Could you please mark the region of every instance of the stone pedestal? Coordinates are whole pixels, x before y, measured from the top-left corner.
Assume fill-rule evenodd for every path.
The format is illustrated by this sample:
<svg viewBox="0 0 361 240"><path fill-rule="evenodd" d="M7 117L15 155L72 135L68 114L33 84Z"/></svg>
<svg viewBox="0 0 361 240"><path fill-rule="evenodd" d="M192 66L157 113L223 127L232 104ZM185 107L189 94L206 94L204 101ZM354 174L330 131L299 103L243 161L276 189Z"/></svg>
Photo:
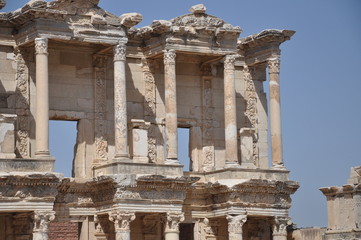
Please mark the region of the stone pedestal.
<svg viewBox="0 0 361 240"><path fill-rule="evenodd" d="M236 56L234 55L227 55L224 61L224 103L225 133L226 167L239 167L238 158L237 128L236 111L236 104L235 81L235 65L234 67Z"/></svg>
<svg viewBox="0 0 361 240"><path fill-rule="evenodd" d="M128 140L127 117L127 111L126 88L126 72L125 68L126 58L126 49L125 42L120 42L118 45L114 46L114 103L114 112L115 116L114 120L115 134L115 159L120 160L129 160L128 147Z"/></svg>
<svg viewBox="0 0 361 240"><path fill-rule="evenodd" d="M133 162L136 163L147 163L149 162L148 155L148 130L150 126L150 122L145 122L144 120L136 119L132 119L131 121L132 135L132 150Z"/></svg>
<svg viewBox="0 0 361 240"><path fill-rule="evenodd" d="M242 229L244 224L247 220L247 215L239 215L231 216L233 215L228 215L226 219L227 219L228 223L228 226L229 240L242 240L243 238L243 229Z"/></svg>
<svg viewBox="0 0 361 240"><path fill-rule="evenodd" d="M240 139L241 159L241 167L244 168L249 168L253 169L257 167L255 165L254 163L253 148L253 144L255 136L255 130L252 128L241 128L240 131Z"/></svg>
<svg viewBox="0 0 361 240"><path fill-rule="evenodd" d="M50 211L46 212L37 211L35 212L34 213L33 220L34 224L33 233L33 240L48 240L48 228L49 222L54 220L55 218L55 213L54 211Z"/></svg>
<svg viewBox="0 0 361 240"><path fill-rule="evenodd" d="M36 150L35 155L38 157L50 157L49 146L49 94L48 71L48 39L44 38L35 38L36 62Z"/></svg>
<svg viewBox="0 0 361 240"><path fill-rule="evenodd" d="M184 214L182 213L170 213L172 212L168 213L167 214L165 218L165 227L164 234L165 240L179 240L179 224L184 221Z"/></svg>
<svg viewBox="0 0 361 240"><path fill-rule="evenodd" d="M113 222L114 222L115 230L115 240L130 240L130 222L134 220L135 218L135 214L131 212L113 212L109 214L109 220Z"/></svg>
<svg viewBox="0 0 361 240"><path fill-rule="evenodd" d="M268 59L269 83L269 95L270 117L270 124L271 142L272 164L274 168L279 168L283 169L284 167L282 152L282 143L281 120L281 116L280 93L280 82L279 78L280 66L280 59L278 58Z"/></svg>
<svg viewBox="0 0 361 240"><path fill-rule="evenodd" d="M177 120L176 80L176 71L175 64L176 54L174 50L166 50L164 53L164 73L165 95L165 110L166 114L165 118L166 132L166 159L165 164L179 164L178 157L178 138L177 129L178 125Z"/></svg>

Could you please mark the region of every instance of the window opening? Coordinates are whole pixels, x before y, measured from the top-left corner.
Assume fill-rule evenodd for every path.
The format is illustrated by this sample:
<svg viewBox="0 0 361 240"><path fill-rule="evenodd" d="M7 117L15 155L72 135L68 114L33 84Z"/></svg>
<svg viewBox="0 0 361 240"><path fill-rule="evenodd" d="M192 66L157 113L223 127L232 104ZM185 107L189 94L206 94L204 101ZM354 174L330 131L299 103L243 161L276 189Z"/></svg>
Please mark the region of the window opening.
<svg viewBox="0 0 361 240"><path fill-rule="evenodd" d="M183 166L184 164L184 168L183 168L185 172L191 171L190 160L190 149L189 145L190 135L190 129L188 128L178 128L178 157L179 161Z"/></svg>
<svg viewBox="0 0 361 240"><path fill-rule="evenodd" d="M51 120L49 123L49 146L51 155L55 158L55 162L54 171L57 172L63 173L65 177L72 177L72 173L74 154L74 147L76 143L77 129L77 121L67 121Z"/></svg>

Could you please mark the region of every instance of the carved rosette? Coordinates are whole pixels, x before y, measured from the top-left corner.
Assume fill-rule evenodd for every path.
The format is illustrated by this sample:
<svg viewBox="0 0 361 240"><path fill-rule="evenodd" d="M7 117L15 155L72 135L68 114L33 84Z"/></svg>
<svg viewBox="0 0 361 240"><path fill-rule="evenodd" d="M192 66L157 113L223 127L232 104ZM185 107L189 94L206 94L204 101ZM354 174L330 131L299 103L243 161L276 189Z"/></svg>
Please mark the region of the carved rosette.
<svg viewBox="0 0 361 240"><path fill-rule="evenodd" d="M277 58L269 59L267 62L270 75L271 74L279 74L280 72L280 59L279 57L275 57Z"/></svg>
<svg viewBox="0 0 361 240"><path fill-rule="evenodd" d="M175 50L165 50L164 53L164 64L167 65L175 65L175 63L176 55Z"/></svg>
<svg viewBox="0 0 361 240"><path fill-rule="evenodd" d="M134 220L136 217L134 213L132 212L121 212L117 211L115 212L111 212L109 215L109 220L113 222L114 222L115 230L117 232L130 232L130 222Z"/></svg>
<svg viewBox="0 0 361 240"><path fill-rule="evenodd" d="M253 79L252 78L252 74L250 70L247 65L245 65L243 71L246 88L246 92L245 96L246 100L246 110L245 115L248 119L251 128L257 130L258 119L257 116L257 95L256 90ZM253 156L254 164L257 165L258 159L259 157L258 152L258 148L257 144L256 139L254 139L253 146Z"/></svg>
<svg viewBox="0 0 361 240"><path fill-rule="evenodd" d="M114 55L114 61L125 61L126 59L126 45L122 43L118 43L120 44L115 45L113 49Z"/></svg>
<svg viewBox="0 0 361 240"><path fill-rule="evenodd" d="M242 229L244 224L247 220L247 215L237 215L235 216L227 215L226 220L227 218L228 224L228 230L230 237L230 238L228 239L233 240L232 235L234 238L234 235L238 235L242 234ZM234 240L236 239L235 237Z"/></svg>
<svg viewBox="0 0 361 240"><path fill-rule="evenodd" d="M34 225L33 230L33 232L46 233L48 232L48 227L49 223L55 219L55 212L53 211L36 211L34 212L33 221Z"/></svg>
<svg viewBox="0 0 361 240"><path fill-rule="evenodd" d="M184 213L172 212L168 212L166 216L165 217L165 232L179 232L179 224L184 221Z"/></svg>
<svg viewBox="0 0 361 240"><path fill-rule="evenodd" d="M94 73L94 77L95 83L94 81L95 101L94 105L95 113L95 149L96 159L104 161L107 160L107 152L108 144L106 134L106 68L107 56L97 55L93 57Z"/></svg>
<svg viewBox="0 0 361 240"><path fill-rule="evenodd" d="M225 57L224 64L224 69L227 70L234 70L235 68L235 61L237 56L235 55L228 55Z"/></svg>
<svg viewBox="0 0 361 240"><path fill-rule="evenodd" d="M289 217L275 217L273 227L273 236L287 236L287 226L292 224L292 223Z"/></svg>
<svg viewBox="0 0 361 240"><path fill-rule="evenodd" d="M48 39L46 38L36 38L35 41L35 48L37 56L38 54L42 54L47 55L48 53Z"/></svg>

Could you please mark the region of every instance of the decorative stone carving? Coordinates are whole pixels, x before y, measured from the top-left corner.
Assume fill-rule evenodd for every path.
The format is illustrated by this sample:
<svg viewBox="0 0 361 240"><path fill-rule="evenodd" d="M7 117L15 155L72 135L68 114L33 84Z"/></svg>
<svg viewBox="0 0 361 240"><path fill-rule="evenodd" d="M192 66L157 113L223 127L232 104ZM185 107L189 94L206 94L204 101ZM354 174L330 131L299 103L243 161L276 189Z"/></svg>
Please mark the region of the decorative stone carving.
<svg viewBox="0 0 361 240"><path fill-rule="evenodd" d="M134 220L136 216L135 215L133 212L126 212L117 211L109 213L109 220L113 222L114 222L115 230L117 232L130 232L130 222Z"/></svg>
<svg viewBox="0 0 361 240"><path fill-rule="evenodd" d="M270 73L276 73L276 74L280 73L280 58L278 57L270 59L267 61L269 72Z"/></svg>
<svg viewBox="0 0 361 240"><path fill-rule="evenodd" d="M107 112L106 105L106 67L107 57L102 55L96 55L93 57L94 75L94 88L95 96L94 94L95 99L94 103L95 115L95 124L94 128L95 132L95 150L96 160L100 160L104 161L107 160L107 152L108 144L106 134L107 136L106 129L106 110Z"/></svg>
<svg viewBox="0 0 361 240"><path fill-rule="evenodd" d="M137 13L125 13L127 14L123 14L119 17L122 25L128 28L130 28L136 25L141 22L143 18L141 14Z"/></svg>
<svg viewBox="0 0 361 240"><path fill-rule="evenodd" d="M227 218L228 224L229 240L241 240L242 238L243 229L242 229L244 224L247 220L247 215L238 215L234 216L230 215L227 215L226 220Z"/></svg>
<svg viewBox="0 0 361 240"><path fill-rule="evenodd" d="M237 55L233 54L232 55L228 55L225 57L224 64L224 69L227 70L234 70L235 68L235 62Z"/></svg>
<svg viewBox="0 0 361 240"><path fill-rule="evenodd" d="M165 218L165 232L179 232L179 224L184 221L184 213L172 212L168 212Z"/></svg>
<svg viewBox="0 0 361 240"><path fill-rule="evenodd" d="M35 211L34 214L33 219L34 223L33 232L36 233L47 233L48 231L48 227L51 220L52 222L55 218L55 212L53 211ZM38 240L37 238L36 240Z"/></svg>
<svg viewBox="0 0 361 240"><path fill-rule="evenodd" d="M126 59L126 48L125 44L121 43L120 43L116 45L115 45L113 49L114 53L114 61L125 61Z"/></svg>
<svg viewBox="0 0 361 240"><path fill-rule="evenodd" d="M275 217L273 227L273 236L275 240L286 240L287 238L287 226L292 224L289 217Z"/></svg>
<svg viewBox="0 0 361 240"><path fill-rule="evenodd" d="M36 54L43 54L47 55L48 53L48 39L44 38L36 38L35 41L35 46Z"/></svg>
<svg viewBox="0 0 361 240"><path fill-rule="evenodd" d="M170 65L168 64L174 65L175 63L176 55L175 50L169 49L171 50L165 50L164 53L164 64L166 65Z"/></svg>
<svg viewBox="0 0 361 240"><path fill-rule="evenodd" d="M139 193L138 192L134 192L120 188L118 188L114 196L114 198L119 199L141 199L141 197Z"/></svg>

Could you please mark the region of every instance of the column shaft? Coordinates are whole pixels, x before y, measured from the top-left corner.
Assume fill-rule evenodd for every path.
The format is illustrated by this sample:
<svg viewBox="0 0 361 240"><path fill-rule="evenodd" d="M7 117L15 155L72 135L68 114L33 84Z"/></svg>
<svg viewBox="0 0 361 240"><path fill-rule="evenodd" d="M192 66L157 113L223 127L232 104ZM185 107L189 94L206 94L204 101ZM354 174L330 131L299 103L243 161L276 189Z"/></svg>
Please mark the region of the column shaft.
<svg viewBox="0 0 361 240"><path fill-rule="evenodd" d="M115 116L114 120L115 134L115 158L128 158L128 139L127 116L127 111L126 88L126 73L125 69L126 55L126 48L125 44L119 44L114 47L114 112Z"/></svg>
<svg viewBox="0 0 361 240"><path fill-rule="evenodd" d="M36 100L36 155L41 156L50 156L49 149L49 94L48 71L48 40L44 38L35 38L36 62L36 95L37 93Z"/></svg>
<svg viewBox="0 0 361 240"><path fill-rule="evenodd" d="M280 82L279 78L280 66L280 62L279 58L276 58L268 60L269 76L269 94L270 116L270 123L271 145L272 163L273 167L278 167L283 168L282 143L281 120L280 92Z"/></svg>
<svg viewBox="0 0 361 240"><path fill-rule="evenodd" d="M177 121L177 111L176 88L176 76L175 61L176 55L174 50L167 50L164 54L164 71L165 93L165 110L166 114L165 118L166 130L166 147L167 145L166 154L166 163L171 164L173 163L178 164L178 141L177 126L178 128Z"/></svg>
<svg viewBox="0 0 361 240"><path fill-rule="evenodd" d="M236 56L232 55L227 55L224 64L224 104L225 134L226 162L226 166L239 166L238 161L237 130L236 107L235 79L235 67L234 65Z"/></svg>

